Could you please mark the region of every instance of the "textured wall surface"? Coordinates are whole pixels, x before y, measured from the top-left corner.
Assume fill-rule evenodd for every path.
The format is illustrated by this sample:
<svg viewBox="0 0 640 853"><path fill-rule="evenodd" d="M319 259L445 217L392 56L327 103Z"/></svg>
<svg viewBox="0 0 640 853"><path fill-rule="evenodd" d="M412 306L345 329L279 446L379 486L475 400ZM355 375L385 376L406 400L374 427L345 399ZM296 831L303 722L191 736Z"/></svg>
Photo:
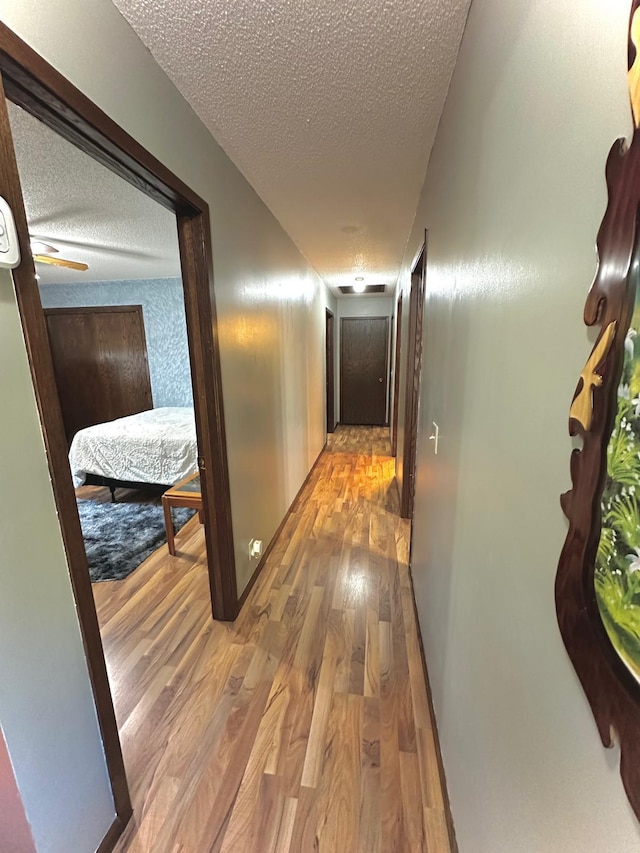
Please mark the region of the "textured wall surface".
<svg viewBox="0 0 640 853"><path fill-rule="evenodd" d="M174 0L114 0L116 4L223 147L259 193L316 269L332 284L353 283L354 269L364 273L368 283L395 283L465 21L469 0L362 0L355 2L277 0L219 0L182 4L178 15Z"/></svg>
<svg viewBox="0 0 640 853"><path fill-rule="evenodd" d="M612 142L631 129L626 87L628 0L581 2L474 0L405 260L401 286L409 292L409 264L429 227L426 316L413 558L415 586L455 824L462 853L629 853L640 849L640 828L628 805L618 774L619 751L604 751L588 705L560 638L555 612L553 580L567 527L558 496L570 487L568 407L592 340L582 323L583 304L595 269L595 239L606 204L605 161ZM442 427L438 456L428 439L432 419Z"/></svg>
<svg viewBox="0 0 640 853"><path fill-rule="evenodd" d="M179 277L151 280L117 281L41 285L40 292L44 308L142 304L154 407L173 406L192 406L193 401L182 282Z"/></svg>
<svg viewBox="0 0 640 853"><path fill-rule="evenodd" d="M252 537L269 542L322 447L325 436L324 339L326 288L266 207L223 152L109 0L55 0L43 5L41 0L0 0L0 17L154 155L210 203L214 265L238 587L242 590L256 563L249 562L248 543ZM19 482L24 490L1 503L0 525L16 533L16 555L0 564L30 592L3 584L0 607L7 608L16 627L15 646L21 640L30 653L46 642L41 665L32 668L13 648L0 643L0 666L12 665L9 696L16 709L16 726L4 730L21 792L36 836L44 832L47 853L90 853L112 819L112 805L104 798L104 763L87 733L87 721L74 718L83 702L90 702L73 604L46 469L42 440L38 432L23 340L19 335L14 305L11 335L0 335L4 368L14 362L24 365L1 379L11 401L0 416L0 434L18 433L18 444L2 443L2 481ZM59 645L36 618L35 596L56 624L70 619L68 647ZM14 403L14 392L31 400L30 429L25 431ZM12 741L41 744L41 751L30 748L16 760ZM44 665L49 696L41 697L36 680ZM47 750L58 755L58 765L47 762ZM30 466L38 468L38 478L33 477ZM46 808L56 798L56 810ZM0 703L9 701L0 690Z"/></svg>

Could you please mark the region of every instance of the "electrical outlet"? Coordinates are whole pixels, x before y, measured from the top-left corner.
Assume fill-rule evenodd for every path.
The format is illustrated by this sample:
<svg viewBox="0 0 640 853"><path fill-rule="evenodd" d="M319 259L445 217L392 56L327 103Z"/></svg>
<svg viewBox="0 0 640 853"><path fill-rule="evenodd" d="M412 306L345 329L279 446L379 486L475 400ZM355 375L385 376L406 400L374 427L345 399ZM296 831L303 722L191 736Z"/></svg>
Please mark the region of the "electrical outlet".
<svg viewBox="0 0 640 853"><path fill-rule="evenodd" d="M251 539L249 543L249 555L250 559L258 559L261 557L263 550L263 544L262 540L258 539Z"/></svg>

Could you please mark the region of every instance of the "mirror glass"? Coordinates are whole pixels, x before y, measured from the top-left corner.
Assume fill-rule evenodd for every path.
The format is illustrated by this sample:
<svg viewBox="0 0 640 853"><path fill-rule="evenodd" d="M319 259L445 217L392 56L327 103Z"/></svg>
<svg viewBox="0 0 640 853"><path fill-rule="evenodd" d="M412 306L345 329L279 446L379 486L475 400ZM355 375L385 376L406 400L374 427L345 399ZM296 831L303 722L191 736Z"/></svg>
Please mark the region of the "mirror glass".
<svg viewBox="0 0 640 853"><path fill-rule="evenodd" d="M640 297L638 285L638 260L636 255L632 274L636 281L636 299L630 327L625 339L623 372L618 391L618 407L613 432L607 448L607 475L602 500L602 528L596 560L595 576L595 590L600 613L608 635L615 649L635 678L640 682Z"/></svg>

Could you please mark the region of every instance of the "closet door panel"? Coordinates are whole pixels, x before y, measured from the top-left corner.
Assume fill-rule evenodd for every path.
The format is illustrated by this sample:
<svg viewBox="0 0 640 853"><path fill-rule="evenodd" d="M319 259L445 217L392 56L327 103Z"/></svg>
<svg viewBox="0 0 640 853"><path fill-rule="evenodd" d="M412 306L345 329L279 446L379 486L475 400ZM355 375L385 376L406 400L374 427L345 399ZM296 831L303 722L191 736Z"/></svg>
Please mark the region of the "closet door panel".
<svg viewBox="0 0 640 853"><path fill-rule="evenodd" d="M45 313L56 378L67 438L69 444L77 431L85 427L144 411L153 407L142 306L130 306L48 309Z"/></svg>

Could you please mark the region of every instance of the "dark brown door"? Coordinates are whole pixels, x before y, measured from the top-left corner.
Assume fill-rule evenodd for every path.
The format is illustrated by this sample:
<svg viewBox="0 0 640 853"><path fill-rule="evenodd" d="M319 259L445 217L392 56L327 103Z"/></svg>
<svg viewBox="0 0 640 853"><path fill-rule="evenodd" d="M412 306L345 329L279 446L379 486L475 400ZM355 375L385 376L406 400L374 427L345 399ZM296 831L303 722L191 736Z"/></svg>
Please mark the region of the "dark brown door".
<svg viewBox="0 0 640 853"><path fill-rule="evenodd" d="M409 308L407 363L405 401L404 440L402 478L401 517L413 519L415 492L416 460L419 403L422 359L423 316L426 276L426 256L427 236L425 231L425 243L411 274L411 286Z"/></svg>
<svg viewBox="0 0 640 853"><path fill-rule="evenodd" d="M395 350L395 355L393 371L393 405L392 428L392 456L396 457L397 451L397 440L399 403L401 344L402 299L402 294L400 294L397 304L396 313Z"/></svg>
<svg viewBox="0 0 640 853"><path fill-rule="evenodd" d="M141 305L131 306L50 309L45 312L57 386L67 439L69 444L76 432L82 428L151 409L153 405L149 373L146 342Z"/></svg>
<svg viewBox="0 0 640 853"><path fill-rule="evenodd" d="M342 424L375 425L384 425L386 420L388 330L388 317L374 317L372 318L341 318L341 360L340 365L341 387L341 406L340 419Z"/></svg>
<svg viewBox="0 0 640 853"><path fill-rule="evenodd" d="M327 423L327 433L332 433L335 429L335 377L334 354L334 314L327 309L326 312L326 401Z"/></svg>

